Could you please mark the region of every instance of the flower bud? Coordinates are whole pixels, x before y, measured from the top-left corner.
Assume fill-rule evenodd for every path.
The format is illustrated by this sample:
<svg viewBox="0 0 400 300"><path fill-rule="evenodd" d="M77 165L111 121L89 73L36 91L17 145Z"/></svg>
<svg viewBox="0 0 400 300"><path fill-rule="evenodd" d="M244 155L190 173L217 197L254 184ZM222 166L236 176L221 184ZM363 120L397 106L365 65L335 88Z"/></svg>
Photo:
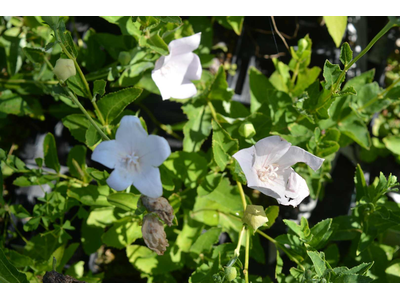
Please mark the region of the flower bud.
<svg viewBox="0 0 400 300"><path fill-rule="evenodd" d="M255 129L252 123L249 122L245 122L244 124L243 122L239 128L239 134L245 138L252 138L256 133Z"/></svg>
<svg viewBox="0 0 400 300"><path fill-rule="evenodd" d="M159 255L163 255L169 245L166 236L163 225L155 215L151 214L147 214L143 219L142 232L143 238L148 248L154 251Z"/></svg>
<svg viewBox="0 0 400 300"><path fill-rule="evenodd" d="M235 267L226 267L225 270L225 274L226 278L229 282L233 280L237 277L237 271Z"/></svg>
<svg viewBox="0 0 400 300"><path fill-rule="evenodd" d="M74 76L76 75L76 71L75 66L73 60L69 59L63 59L61 58L57 60L57 61L53 71L56 76L57 76L59 80L66 81L69 77Z"/></svg>
<svg viewBox="0 0 400 300"><path fill-rule="evenodd" d="M243 222L248 225L252 227L254 230L258 230L257 229L268 221L268 217L267 219L263 206L253 205L248 205L244 214L243 218Z"/></svg>
<svg viewBox="0 0 400 300"><path fill-rule="evenodd" d="M131 56L129 52L123 51L119 53L118 61L119 61L121 65L127 65L129 64L131 60Z"/></svg>
<svg viewBox="0 0 400 300"><path fill-rule="evenodd" d="M142 203L146 208L149 212L153 212L157 214L161 220L162 220L169 226L171 226L174 218L174 212L172 207L168 201L168 200L163 197L155 198L151 198L144 195L142 195L141 198Z"/></svg>

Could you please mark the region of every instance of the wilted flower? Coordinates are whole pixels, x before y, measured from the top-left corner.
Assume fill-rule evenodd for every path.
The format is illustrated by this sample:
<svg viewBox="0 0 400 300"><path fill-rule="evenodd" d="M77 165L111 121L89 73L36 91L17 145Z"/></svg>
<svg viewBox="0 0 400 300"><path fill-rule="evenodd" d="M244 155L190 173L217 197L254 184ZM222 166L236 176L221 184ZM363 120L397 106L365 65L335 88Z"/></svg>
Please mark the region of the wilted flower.
<svg viewBox="0 0 400 300"><path fill-rule="evenodd" d="M69 59L63 59L61 58L57 60L57 61L53 71L59 80L66 81L69 77L77 75L76 74L76 69L73 60Z"/></svg>
<svg viewBox="0 0 400 300"><path fill-rule="evenodd" d="M148 135L138 118L134 116L124 116L117 131L115 140L101 142L94 150L92 156L92 160L96 161L114 170L107 180L107 184L112 188L120 192L133 184L142 194L154 198L162 197L162 185L160 176L160 172L158 168L171 153L170 147L165 139L159 136L153 135Z"/></svg>
<svg viewBox="0 0 400 300"><path fill-rule="evenodd" d="M152 198L142 195L141 200L143 204L149 212L153 212L157 214L161 220L162 220L169 226L171 226L174 218L174 212L172 207L168 201L168 200L163 197L156 198Z"/></svg>
<svg viewBox="0 0 400 300"><path fill-rule="evenodd" d="M163 255L169 245L166 236L163 225L154 214L146 214L143 219L142 232L143 238L148 248L154 251L159 255Z"/></svg>
<svg viewBox="0 0 400 300"><path fill-rule="evenodd" d="M191 36L178 39L170 42L168 46L170 55L166 56L162 56L158 59L152 72L152 78L160 91L163 100L171 98L183 99L193 97L197 92L195 85L190 81L201 79L202 69L200 60L198 56L191 52L199 47L201 37L201 33L198 33Z"/></svg>
<svg viewBox="0 0 400 300"><path fill-rule="evenodd" d="M243 223L244 223L251 226L254 230L256 230L261 226L267 222L268 222L268 218L267 218L263 207L262 206L254 205L247 205L244 214L243 219Z"/></svg>
<svg viewBox="0 0 400 300"><path fill-rule="evenodd" d="M276 199L283 205L291 205L295 207L300 204L303 199L309 195L309 190L306 181L290 167L298 162L303 162L310 166L314 171L320 168L324 160L296 146L291 146L290 143L278 136L270 136L257 142L255 146L241 150L233 156L239 163L246 177L248 186Z"/></svg>

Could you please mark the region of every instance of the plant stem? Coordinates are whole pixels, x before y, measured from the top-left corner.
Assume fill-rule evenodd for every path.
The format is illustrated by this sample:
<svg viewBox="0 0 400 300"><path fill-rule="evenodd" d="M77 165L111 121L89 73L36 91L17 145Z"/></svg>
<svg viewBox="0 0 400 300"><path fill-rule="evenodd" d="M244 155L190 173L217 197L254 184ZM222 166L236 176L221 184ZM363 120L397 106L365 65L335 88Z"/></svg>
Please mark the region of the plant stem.
<svg viewBox="0 0 400 300"><path fill-rule="evenodd" d="M247 206L247 205L246 201L245 196L242 185L238 180L237 183L237 184L240 194L243 206L243 211L245 211Z"/></svg>
<svg viewBox="0 0 400 300"><path fill-rule="evenodd" d="M105 140L110 140L108 137L101 129L97 124L91 117L86 110L72 92L66 87L64 87L65 90L68 94L73 102L77 105L87 118L90 122L96 129L102 137L104 141Z"/></svg>
<svg viewBox="0 0 400 300"><path fill-rule="evenodd" d="M248 228L246 231L246 240L245 257L245 261L244 272L243 270L245 277L245 282L248 283L249 283L249 259L250 241L250 231Z"/></svg>
<svg viewBox="0 0 400 300"><path fill-rule="evenodd" d="M73 60L75 66L81 79L84 84L86 91L87 96L91 101L93 105L97 115L102 125L106 125L104 118L95 101L93 101L93 97L87 81L75 57L70 53L69 52L59 38L58 31L54 30L56 38L65 54L69 59Z"/></svg>
<svg viewBox="0 0 400 300"><path fill-rule="evenodd" d="M18 229L12 218L11 212L8 209L7 211L9 215L10 221L18 235L19 235L26 244L30 243L29 242L21 233Z"/></svg>
<svg viewBox="0 0 400 300"><path fill-rule="evenodd" d="M38 81L34 80L18 79L0 79L0 83L17 84L21 84L19 83L26 84L41 84L52 85L56 85L60 82L58 81Z"/></svg>
<svg viewBox="0 0 400 300"><path fill-rule="evenodd" d="M280 248L289 258L290 259L303 269L304 271L305 269L296 258L291 255L284 246L283 246L274 239L268 235L263 232L259 230L255 231L270 241L275 244L275 246Z"/></svg>
<svg viewBox="0 0 400 300"><path fill-rule="evenodd" d="M344 77L347 72L354 63L355 63L371 49L374 44L394 26L394 24L390 20L386 25L370 42L354 59L350 61L348 65L346 65L330 92L327 96L322 102L321 100L321 106L316 108L313 110L314 112L318 110L326 104L325 102L335 93L336 93L340 85L344 79Z"/></svg>
<svg viewBox="0 0 400 300"><path fill-rule="evenodd" d="M207 103L210 109L211 113L212 116L215 122L219 123L217 117L215 109L213 105L210 100L207 100Z"/></svg>

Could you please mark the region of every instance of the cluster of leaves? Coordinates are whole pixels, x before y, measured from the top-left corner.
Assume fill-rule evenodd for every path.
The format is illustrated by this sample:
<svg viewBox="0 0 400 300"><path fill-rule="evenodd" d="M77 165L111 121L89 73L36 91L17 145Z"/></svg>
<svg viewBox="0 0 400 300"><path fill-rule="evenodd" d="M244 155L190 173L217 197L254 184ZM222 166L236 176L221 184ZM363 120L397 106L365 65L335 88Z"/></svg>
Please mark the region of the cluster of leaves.
<svg viewBox="0 0 400 300"><path fill-rule="evenodd" d="M65 267L79 247L87 255L106 256L105 248L123 250L132 266L150 282L173 282L181 278L173 272L190 270L189 282L243 282L243 251L232 267L237 269L236 278L228 280L225 267L231 263L242 226L243 207L239 188L235 182L247 183L244 175L232 155L240 149L249 147L262 138L276 134L326 160L319 172L314 172L305 165L296 165L296 170L307 181L312 199L323 198L325 181L330 180L331 164L340 148L356 143L367 153L374 147L367 126L374 114L394 104L400 97L398 86L385 91L375 82L373 70L350 80L342 87L347 69L354 57L348 43L341 47L342 68L326 60L324 68L310 67L312 42L309 36L300 39L297 46L290 49L291 59L288 65L274 58L275 72L268 78L255 68L249 70L251 101L250 108L232 99L234 93L228 86L223 66L214 73L204 69L201 80L196 82L198 93L193 99L177 100L188 120L184 123L172 125L154 124L170 134L177 132L183 137L182 150L173 152L160 168L164 194L173 207L176 217L173 227L165 229L170 245L163 256L158 256L143 244L141 229L142 216L145 211L139 200L140 193L132 187L129 193L117 193L107 186L108 171L88 166L87 155L103 138L54 77L51 67L59 57L72 59L86 71L84 75L79 72L67 81L67 89L77 96L87 110L92 102L94 110L88 112L99 127L112 139L123 115L141 115L140 107L146 111L146 96L160 93L151 78L151 71L160 55L168 55L168 42L202 31L201 44L197 52L204 68L210 67L213 57L213 27L219 24L240 34L244 17L191 17L183 21L178 17L102 17L120 29L121 34L98 33L90 27L82 38L70 35L63 18L52 28L44 24L40 17L2 18L0 41L0 131L14 126L15 117L44 120L50 116L60 119L78 143L68 153L66 169L60 165L55 137L49 132L43 142L44 156L36 159L36 166L29 168L17 157L0 149L0 218L14 222L14 218L22 219L24 232L4 230L0 243L14 246L11 242L28 233L33 235L22 247L6 248L0 252L0 259L11 273L4 273L0 267L0 281L39 281L46 271L52 270L53 257L57 258L56 270L85 281L100 282L106 274L100 271L93 274L82 259ZM398 264L392 261L398 248L376 242L398 223L400 207L384 199L385 193L395 185L396 178L382 176L370 186L366 186L362 171L357 169L357 205L352 215L324 220L310 228L305 218L298 224L285 220L289 233L276 237L275 244L298 265L290 270L290 276L282 273L282 259L277 251L276 279L280 282L347 282L384 281L388 273L398 277ZM22 187L49 185L50 189L35 205L32 210L3 197L3 177L12 179L12 185ZM250 256L259 263L265 264L265 254L260 242L260 234L250 236ZM269 222L259 229L263 231L272 226L279 214L279 206L268 206L265 212ZM339 259L339 251L334 241L352 240L349 254ZM245 199L249 203L259 204L264 196L248 192ZM241 129L242 125L251 123L255 129L254 135L248 137ZM1 148L10 149L9 136L1 135L0 142ZM44 95L50 96L53 102L45 109L39 100ZM249 275L252 282L267 282L272 280ZM223 232L230 242L217 244ZM320 72L325 80L320 82ZM246 236L241 241L245 247Z"/></svg>

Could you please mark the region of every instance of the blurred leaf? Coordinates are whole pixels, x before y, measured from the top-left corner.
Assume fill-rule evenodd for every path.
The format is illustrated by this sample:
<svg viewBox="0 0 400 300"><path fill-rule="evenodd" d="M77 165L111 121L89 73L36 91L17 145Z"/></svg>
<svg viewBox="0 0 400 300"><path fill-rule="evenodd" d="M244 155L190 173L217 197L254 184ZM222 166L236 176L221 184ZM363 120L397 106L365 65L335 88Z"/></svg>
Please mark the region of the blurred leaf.
<svg viewBox="0 0 400 300"><path fill-rule="evenodd" d="M392 135L384 138L383 137L383 141L386 147L395 154L398 155L400 155L400 136Z"/></svg>
<svg viewBox="0 0 400 300"><path fill-rule="evenodd" d="M221 233L221 228L211 228L204 233L200 235L190 248L190 252L200 255L202 253L206 253L210 251L213 245L217 243L220 235Z"/></svg>
<svg viewBox="0 0 400 300"><path fill-rule="evenodd" d="M227 21L231 26L233 30L234 30L237 35L240 35L242 30L244 18L243 16L227 16Z"/></svg>
<svg viewBox="0 0 400 300"><path fill-rule="evenodd" d="M60 164L58 158L57 149L54 136L50 133L48 133L45 138L43 143L44 159L46 166L50 168L55 170L57 174L58 173L60 172Z"/></svg>
<svg viewBox="0 0 400 300"><path fill-rule="evenodd" d="M324 19L330 35L335 43L335 44L338 49L340 45L347 26L347 16L324 16Z"/></svg>
<svg viewBox="0 0 400 300"><path fill-rule="evenodd" d="M131 193L127 193L119 192L120 193L115 193L111 194L107 197L108 203L122 209L126 211L131 211L137 209L138 204L137 204L140 197L140 195L135 195Z"/></svg>
<svg viewBox="0 0 400 300"><path fill-rule="evenodd" d="M137 223L139 222L131 221L129 217L127 217L114 223L113 226L102 235L102 240L107 246L112 247L119 249L122 249L132 243L137 239L142 237L141 226Z"/></svg>
<svg viewBox="0 0 400 300"><path fill-rule="evenodd" d="M28 283L26 276L26 275L20 272L9 262L4 253L2 249L0 247L0 282L5 283Z"/></svg>

